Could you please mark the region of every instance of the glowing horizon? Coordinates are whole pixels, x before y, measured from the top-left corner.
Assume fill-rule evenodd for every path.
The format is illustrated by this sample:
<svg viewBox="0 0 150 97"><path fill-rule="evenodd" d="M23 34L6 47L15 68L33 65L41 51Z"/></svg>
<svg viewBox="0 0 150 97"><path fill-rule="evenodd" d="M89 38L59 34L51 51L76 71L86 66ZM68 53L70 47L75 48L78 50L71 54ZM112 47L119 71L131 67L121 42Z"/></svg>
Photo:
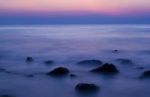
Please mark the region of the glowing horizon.
<svg viewBox="0 0 150 97"><path fill-rule="evenodd" d="M10 11L15 12L20 11L38 13L38 12L41 13L43 12L48 13L64 13L66 12L74 14L79 13L85 12L90 13L98 13L110 15L121 15L130 14L134 12L136 13L133 13L137 15L146 14L149 12L150 8L150 0L121 0L113 0L109 1L103 0L66 0L29 0L31 1L23 0L0 0L0 11L4 11L8 12Z"/></svg>

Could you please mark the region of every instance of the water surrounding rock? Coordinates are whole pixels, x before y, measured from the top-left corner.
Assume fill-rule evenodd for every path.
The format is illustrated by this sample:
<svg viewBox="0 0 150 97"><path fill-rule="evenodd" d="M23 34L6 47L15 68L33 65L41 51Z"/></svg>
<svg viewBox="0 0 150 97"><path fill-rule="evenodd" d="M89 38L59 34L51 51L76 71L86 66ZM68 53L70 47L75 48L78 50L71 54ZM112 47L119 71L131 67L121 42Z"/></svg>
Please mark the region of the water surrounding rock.
<svg viewBox="0 0 150 97"><path fill-rule="evenodd" d="M110 74L114 74L119 73L119 71L114 64L105 63L105 64L95 69L91 70L91 72L101 73Z"/></svg>
<svg viewBox="0 0 150 97"><path fill-rule="evenodd" d="M68 69L64 67L60 67L56 68L53 70L47 73L47 75L56 76L65 76L69 74L70 73L69 69Z"/></svg>
<svg viewBox="0 0 150 97"><path fill-rule="evenodd" d="M85 60L78 62L78 64L85 65L101 65L102 63L102 61L98 60Z"/></svg>
<svg viewBox="0 0 150 97"><path fill-rule="evenodd" d="M80 83L76 85L75 88L76 91L82 93L87 93L96 92L100 89L97 85L93 84L85 83Z"/></svg>

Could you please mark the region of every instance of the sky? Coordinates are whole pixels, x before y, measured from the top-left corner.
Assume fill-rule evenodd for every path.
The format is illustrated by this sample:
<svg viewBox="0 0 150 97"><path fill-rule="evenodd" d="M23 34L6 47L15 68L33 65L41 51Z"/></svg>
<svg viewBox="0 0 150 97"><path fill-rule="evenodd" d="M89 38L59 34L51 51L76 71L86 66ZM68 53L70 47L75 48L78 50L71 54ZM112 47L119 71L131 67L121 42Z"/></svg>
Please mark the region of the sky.
<svg viewBox="0 0 150 97"><path fill-rule="evenodd" d="M150 0L0 0L0 24L51 24L102 24L109 23L113 24L117 23L126 24L132 24L130 23L137 24L150 24Z"/></svg>

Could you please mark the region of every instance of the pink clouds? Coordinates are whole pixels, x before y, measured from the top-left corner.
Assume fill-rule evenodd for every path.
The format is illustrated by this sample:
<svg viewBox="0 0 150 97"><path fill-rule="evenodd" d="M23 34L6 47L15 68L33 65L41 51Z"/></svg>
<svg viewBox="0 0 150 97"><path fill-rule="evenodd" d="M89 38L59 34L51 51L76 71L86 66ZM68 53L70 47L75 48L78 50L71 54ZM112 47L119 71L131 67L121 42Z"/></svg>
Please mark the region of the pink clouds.
<svg viewBox="0 0 150 97"><path fill-rule="evenodd" d="M3 11L22 11L26 12L43 13L61 13L66 12L64 13L78 14L83 12L86 13L97 13L109 15L123 15L130 14L137 15L146 14L149 12L150 6L150 0L29 0L31 1L23 0L2 0L4 1L0 1L0 10Z"/></svg>

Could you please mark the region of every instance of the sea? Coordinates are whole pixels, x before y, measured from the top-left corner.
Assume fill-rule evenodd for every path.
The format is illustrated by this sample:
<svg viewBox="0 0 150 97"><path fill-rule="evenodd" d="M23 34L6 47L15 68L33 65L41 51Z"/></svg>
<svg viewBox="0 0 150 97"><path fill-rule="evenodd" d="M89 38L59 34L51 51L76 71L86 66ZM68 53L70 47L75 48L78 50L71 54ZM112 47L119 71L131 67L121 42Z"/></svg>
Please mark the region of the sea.
<svg viewBox="0 0 150 97"><path fill-rule="evenodd" d="M140 77L145 70L150 70L150 25L133 25L121 24L117 25L111 24L105 25L4 25L0 25L0 97L89 97L150 97L150 78L140 79ZM88 71L93 69L99 67L94 65L80 65L76 63L84 60L99 60L105 63L110 63L114 64L120 73L114 76L109 76L101 74L94 74ZM75 86L79 83L90 83L95 84L100 88L99 92L92 94L81 94L76 91ZM69 69L71 73L77 75L73 78L69 76L57 78L46 75L46 73L51 71L58 67L64 67ZM26 57L31 57L35 60L32 62L26 62ZM53 64L47 65L43 62L49 60L54 62ZM118 61L120 59L129 61L123 62Z"/></svg>

